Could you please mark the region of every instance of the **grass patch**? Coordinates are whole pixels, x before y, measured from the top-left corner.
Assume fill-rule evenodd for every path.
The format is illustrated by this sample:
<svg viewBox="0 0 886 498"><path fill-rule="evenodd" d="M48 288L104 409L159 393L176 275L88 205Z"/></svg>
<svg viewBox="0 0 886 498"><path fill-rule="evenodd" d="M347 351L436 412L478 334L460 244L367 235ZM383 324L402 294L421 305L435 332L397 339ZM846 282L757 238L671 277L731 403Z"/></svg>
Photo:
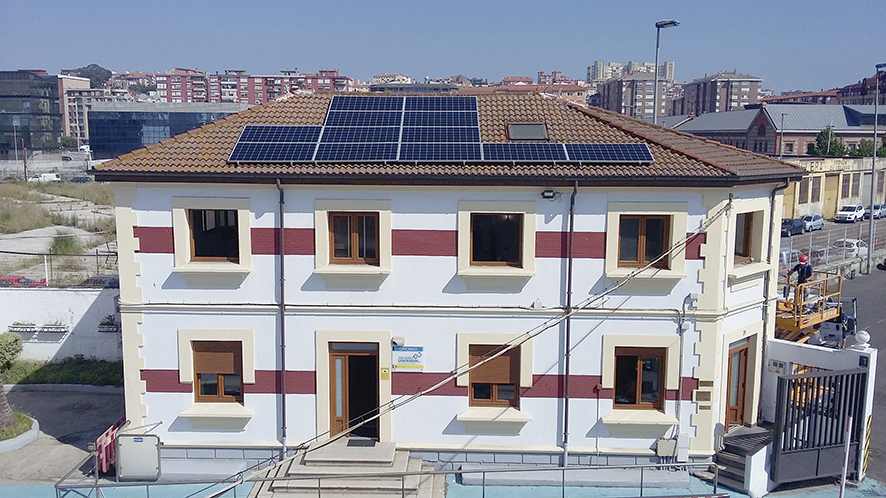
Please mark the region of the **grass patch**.
<svg viewBox="0 0 886 498"><path fill-rule="evenodd" d="M5 384L75 384L123 386L123 366L122 361L109 361L83 358L82 355L51 363L22 360L15 361L10 368L1 374Z"/></svg>
<svg viewBox="0 0 886 498"><path fill-rule="evenodd" d="M0 430L0 440L5 440L14 438L30 430L32 425L32 419L25 413L14 411L14 423L10 426L4 429Z"/></svg>
<svg viewBox="0 0 886 498"><path fill-rule="evenodd" d="M53 237L48 249L52 254L65 255L77 255L82 254L85 249L84 244L77 235L69 233L64 230L57 230L55 235Z"/></svg>
<svg viewBox="0 0 886 498"><path fill-rule="evenodd" d="M41 228L52 224L50 213L44 208L35 204L21 203L8 199L0 199L0 233L16 233L37 228Z"/></svg>
<svg viewBox="0 0 886 498"><path fill-rule="evenodd" d="M114 206L114 198L113 189L110 184L91 182L82 184L72 183L39 183L29 184L28 186L39 192L49 194L57 195L89 201L97 205Z"/></svg>
<svg viewBox="0 0 886 498"><path fill-rule="evenodd" d="M37 202L46 198L46 196L29 188L27 184L19 182L13 183L5 183L0 184L0 197L22 201L33 202Z"/></svg>

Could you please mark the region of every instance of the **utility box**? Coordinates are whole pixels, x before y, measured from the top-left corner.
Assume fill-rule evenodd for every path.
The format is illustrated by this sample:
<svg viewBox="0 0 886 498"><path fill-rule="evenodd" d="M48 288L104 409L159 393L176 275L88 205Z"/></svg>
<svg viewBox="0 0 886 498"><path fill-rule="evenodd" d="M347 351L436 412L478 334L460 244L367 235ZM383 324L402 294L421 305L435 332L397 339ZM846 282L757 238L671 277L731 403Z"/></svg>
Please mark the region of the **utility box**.
<svg viewBox="0 0 886 498"><path fill-rule="evenodd" d="M118 434L116 440L116 469L118 481L158 480L160 476L160 443L159 436L146 434L137 435L133 434Z"/></svg>

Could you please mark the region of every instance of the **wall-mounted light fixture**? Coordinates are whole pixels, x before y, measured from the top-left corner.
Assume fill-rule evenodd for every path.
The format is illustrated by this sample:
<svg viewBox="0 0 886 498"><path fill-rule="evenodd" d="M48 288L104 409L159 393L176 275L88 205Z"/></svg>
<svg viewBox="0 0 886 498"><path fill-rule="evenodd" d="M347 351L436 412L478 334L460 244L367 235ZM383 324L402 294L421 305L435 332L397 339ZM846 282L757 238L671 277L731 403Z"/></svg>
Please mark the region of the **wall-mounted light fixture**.
<svg viewBox="0 0 886 498"><path fill-rule="evenodd" d="M557 193L552 190L544 190L541 194L541 198L549 200L553 200L557 197Z"/></svg>

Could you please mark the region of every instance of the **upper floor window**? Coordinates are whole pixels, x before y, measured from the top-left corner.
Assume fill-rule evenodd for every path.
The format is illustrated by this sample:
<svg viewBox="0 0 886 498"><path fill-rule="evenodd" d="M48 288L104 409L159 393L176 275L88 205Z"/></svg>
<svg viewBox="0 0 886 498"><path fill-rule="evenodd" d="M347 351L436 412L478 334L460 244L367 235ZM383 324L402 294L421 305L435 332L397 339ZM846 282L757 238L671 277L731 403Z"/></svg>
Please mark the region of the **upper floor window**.
<svg viewBox="0 0 886 498"><path fill-rule="evenodd" d="M191 244L191 261L230 261L235 263L239 261L239 242L238 237L237 210L227 210L191 209L189 213Z"/></svg>
<svg viewBox="0 0 886 498"><path fill-rule="evenodd" d="M471 213L471 265L502 265L518 267L522 267L522 238L523 214L501 213Z"/></svg>
<svg viewBox="0 0 886 498"><path fill-rule="evenodd" d="M758 136L766 136L766 126L762 124L760 126L759 124L758 130L757 132Z"/></svg>
<svg viewBox="0 0 886 498"><path fill-rule="evenodd" d="M619 231L618 262L620 266L645 266L654 261L667 251L670 245L669 235L670 231L669 226L670 218L666 216L660 216L620 215ZM660 268L668 268L668 258L664 257L652 266Z"/></svg>
<svg viewBox="0 0 886 498"><path fill-rule="evenodd" d="M379 213L350 213L334 212L329 214L330 244L332 248L330 262L334 264L358 264L379 265Z"/></svg>
<svg viewBox="0 0 886 498"><path fill-rule="evenodd" d="M752 260L753 247L752 242L753 238L752 233L754 222L754 212L740 213L736 215L736 230L735 237L734 258L735 262L744 262Z"/></svg>

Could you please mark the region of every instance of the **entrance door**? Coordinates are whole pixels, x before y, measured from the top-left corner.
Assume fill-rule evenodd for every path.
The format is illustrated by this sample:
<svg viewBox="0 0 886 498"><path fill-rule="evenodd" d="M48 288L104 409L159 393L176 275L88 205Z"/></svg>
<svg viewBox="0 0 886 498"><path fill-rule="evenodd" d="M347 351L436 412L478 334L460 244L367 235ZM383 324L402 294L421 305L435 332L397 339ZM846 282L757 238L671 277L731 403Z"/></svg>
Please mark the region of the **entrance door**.
<svg viewBox="0 0 886 498"><path fill-rule="evenodd" d="M748 340L744 340L730 345L728 364L728 375L727 408L726 421L727 425L745 424L745 411L747 368L749 347Z"/></svg>
<svg viewBox="0 0 886 498"><path fill-rule="evenodd" d="M353 430L349 429L378 414L379 397L378 390L379 378L378 343L330 343L330 420L331 436L346 432L350 435L379 439L379 425L377 418Z"/></svg>

